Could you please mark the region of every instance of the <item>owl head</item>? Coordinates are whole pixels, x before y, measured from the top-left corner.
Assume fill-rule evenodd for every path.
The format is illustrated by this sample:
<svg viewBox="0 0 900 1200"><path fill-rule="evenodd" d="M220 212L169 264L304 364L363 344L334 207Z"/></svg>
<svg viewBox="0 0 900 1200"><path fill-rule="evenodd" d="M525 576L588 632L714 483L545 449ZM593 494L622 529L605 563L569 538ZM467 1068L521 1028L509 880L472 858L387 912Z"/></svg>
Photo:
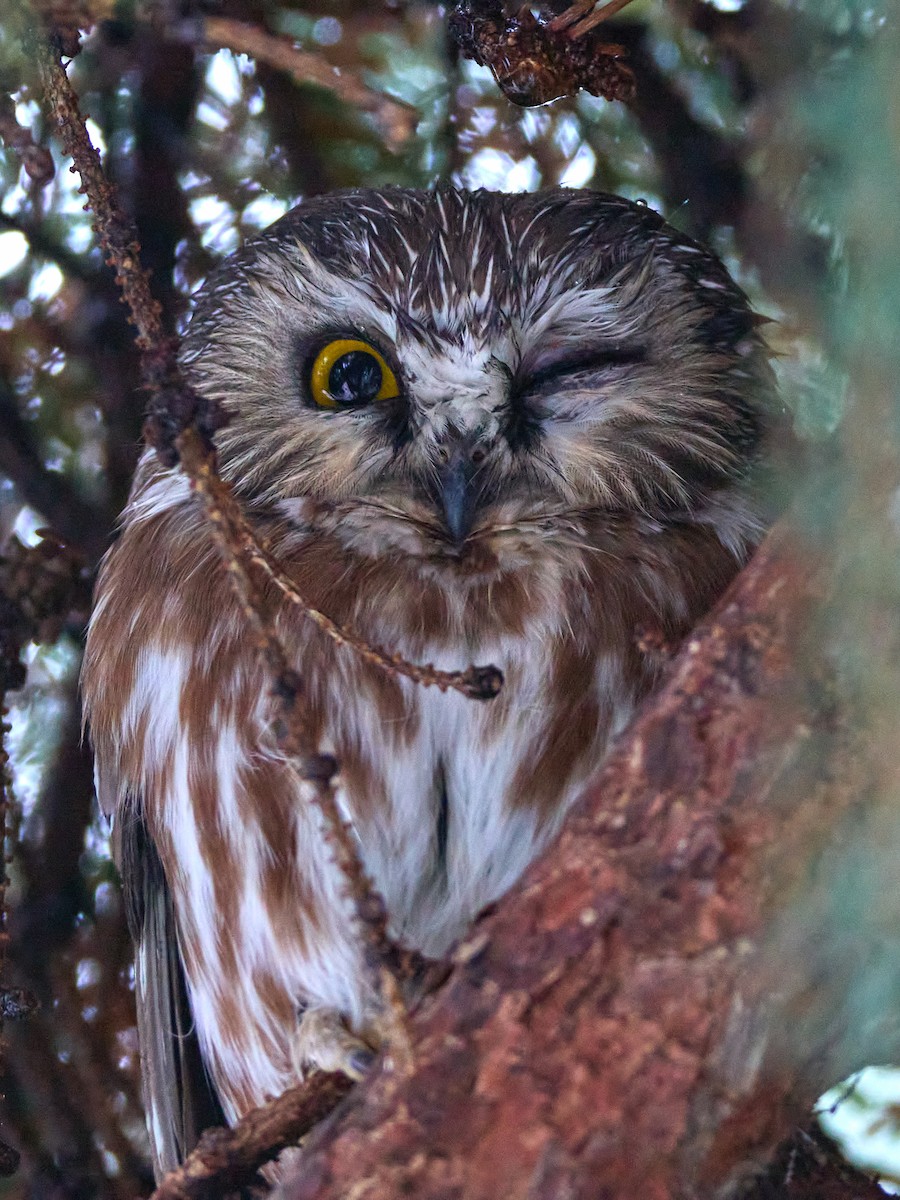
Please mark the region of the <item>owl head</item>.
<svg viewBox="0 0 900 1200"><path fill-rule="evenodd" d="M185 343L184 360L197 387L222 402L232 418L218 439L223 471L249 505L276 510L300 526L327 527L355 553L459 564L489 543L512 555L582 515L709 521L738 547L755 536L760 526L745 483L768 435L775 406L767 354L748 303L718 260L645 206L600 193L559 189L536 194L388 189L352 191L304 202L228 260L203 288Z"/></svg>

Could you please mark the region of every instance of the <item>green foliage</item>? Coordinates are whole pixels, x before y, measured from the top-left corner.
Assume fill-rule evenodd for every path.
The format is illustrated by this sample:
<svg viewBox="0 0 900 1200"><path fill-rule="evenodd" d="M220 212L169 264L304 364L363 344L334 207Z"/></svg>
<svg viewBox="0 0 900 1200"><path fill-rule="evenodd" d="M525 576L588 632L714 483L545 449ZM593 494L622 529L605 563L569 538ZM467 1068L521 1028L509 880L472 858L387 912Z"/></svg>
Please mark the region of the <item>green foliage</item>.
<svg viewBox="0 0 900 1200"><path fill-rule="evenodd" d="M307 7L268 4L268 27L415 111L414 133L398 151L384 142L372 117L320 87L297 87L276 71L226 49L209 52L182 26L170 42L123 19L97 28L71 69L95 138L137 224L171 318L183 319L191 293L217 260L307 194L331 188L390 183L423 186L447 179L472 187L594 186L644 200L713 243L761 310L778 319L771 332L786 401L795 414L797 432L821 464L807 476L800 500L812 537L840 547L846 586L828 618L831 656L878 720L900 697L894 623L900 582L896 539L900 524L900 336L900 94L895 6L886 0L788 0L753 5L757 17L741 27L726 5L699 6L709 21L700 29L688 3L639 0L618 32L661 78L659 102L633 111L585 96L523 111L502 100L487 70L454 59L439 9L423 3L392 9L313 0ZM14 153L0 149L0 390L19 417L37 464L0 482L0 533L25 536L58 514L35 509L36 486L58 476L92 511L102 538L110 534L136 453L142 407L132 337L96 247L75 179L54 148L56 178L42 190L26 177ZM121 925L100 821L70 829L83 853L77 903L55 952L54 978L86 979L85 996L107 989L106 1015L87 1034L61 1021L47 1026L47 1055L40 1060L32 1043L13 1042L13 1110L21 1132L45 1146L47 1162L32 1148L32 1177L49 1181L65 1169L95 1178L96 1194L125 1197L141 1185L132 1019L128 1005L127 946L108 932ZM30 684L16 703L13 745L20 792L29 801L24 857L39 856L46 834L41 814L79 668L72 639L36 654ZM101 1061L117 1100L94 1131L84 1130L53 1100L42 1109L24 1099L30 1071L50 1083L63 1059L65 1086L76 1088ZM17 121L43 144L49 135L16 7L0 21L0 84L15 93ZM834 926L842 940L874 909L896 917L862 859L856 872L835 879ZM863 1022L895 984L893 959L886 955L882 976L864 980L849 1001ZM852 1112L885 1105L885 1092L854 1092ZM730 196L728 178L713 173L731 155L738 175ZM895 853L897 829L887 821L884 853ZM27 874L19 871L18 902L28 904ZM882 811L897 799L880 793L873 802ZM84 549L94 559L98 548L85 530ZM25 1196L19 1181L6 1194Z"/></svg>

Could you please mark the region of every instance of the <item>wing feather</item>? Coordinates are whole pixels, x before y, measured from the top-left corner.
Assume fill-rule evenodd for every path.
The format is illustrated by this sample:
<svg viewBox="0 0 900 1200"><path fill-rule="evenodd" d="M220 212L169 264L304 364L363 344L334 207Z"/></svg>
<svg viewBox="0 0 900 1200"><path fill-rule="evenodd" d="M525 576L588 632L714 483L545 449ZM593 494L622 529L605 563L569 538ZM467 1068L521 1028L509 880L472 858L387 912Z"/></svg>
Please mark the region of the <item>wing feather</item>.
<svg viewBox="0 0 900 1200"><path fill-rule="evenodd" d="M178 1165L196 1144L204 1128L225 1123L222 1111L202 1061L180 958L173 906L160 859L142 816L140 806L130 798L119 808L114 825L114 850L122 880L128 923L135 945L136 993L144 1101L147 1113L154 1172L157 1180Z"/></svg>

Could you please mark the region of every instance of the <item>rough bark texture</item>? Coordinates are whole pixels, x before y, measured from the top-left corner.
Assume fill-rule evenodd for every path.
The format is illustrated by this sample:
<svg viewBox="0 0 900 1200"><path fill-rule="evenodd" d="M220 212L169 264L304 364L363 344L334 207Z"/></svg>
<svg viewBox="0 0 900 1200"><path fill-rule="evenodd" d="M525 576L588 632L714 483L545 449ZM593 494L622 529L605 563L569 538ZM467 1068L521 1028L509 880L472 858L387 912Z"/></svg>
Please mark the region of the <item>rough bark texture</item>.
<svg viewBox="0 0 900 1200"><path fill-rule="evenodd" d="M458 949L455 968L444 989L425 1003L413 1022L415 1066L407 1076L392 1068L389 1056L309 1143L298 1177L284 1187L284 1200L391 1200L412 1194L419 1200L651 1199L732 1194L800 1120L820 1091L854 1064L831 1017L844 1011L837 993L846 980L823 972L814 948L828 921L827 900L808 887L840 840L835 835L867 790L860 757L816 657L813 619L829 574L798 542L782 532L771 540L674 662L666 685L626 732L554 848ZM805 897L799 930L789 918L799 894ZM795 951L806 938L812 951L805 959ZM881 1027L882 1046L898 1036Z"/></svg>
<svg viewBox="0 0 900 1200"><path fill-rule="evenodd" d="M181 1165L166 1176L153 1193L151 1200L200 1200L233 1192L262 1182L257 1170L273 1158L273 1152L296 1144L314 1124L328 1114L352 1086L351 1079L339 1073L327 1074L319 1073L264 1105L249 1112L231 1128L210 1128L203 1133L198 1144Z"/></svg>

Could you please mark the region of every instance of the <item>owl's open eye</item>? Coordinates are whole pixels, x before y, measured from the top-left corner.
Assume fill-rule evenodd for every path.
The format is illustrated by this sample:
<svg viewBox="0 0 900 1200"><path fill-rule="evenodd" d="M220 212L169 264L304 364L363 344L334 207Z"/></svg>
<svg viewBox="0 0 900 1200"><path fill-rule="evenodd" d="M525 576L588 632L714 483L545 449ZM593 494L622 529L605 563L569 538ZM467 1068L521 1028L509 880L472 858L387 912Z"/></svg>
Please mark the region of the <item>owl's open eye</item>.
<svg viewBox="0 0 900 1200"><path fill-rule="evenodd" d="M373 402L395 398L400 394L396 377L379 352L365 341L347 338L331 341L318 352L312 364L309 382L312 397L317 406L328 409L362 406Z"/></svg>

